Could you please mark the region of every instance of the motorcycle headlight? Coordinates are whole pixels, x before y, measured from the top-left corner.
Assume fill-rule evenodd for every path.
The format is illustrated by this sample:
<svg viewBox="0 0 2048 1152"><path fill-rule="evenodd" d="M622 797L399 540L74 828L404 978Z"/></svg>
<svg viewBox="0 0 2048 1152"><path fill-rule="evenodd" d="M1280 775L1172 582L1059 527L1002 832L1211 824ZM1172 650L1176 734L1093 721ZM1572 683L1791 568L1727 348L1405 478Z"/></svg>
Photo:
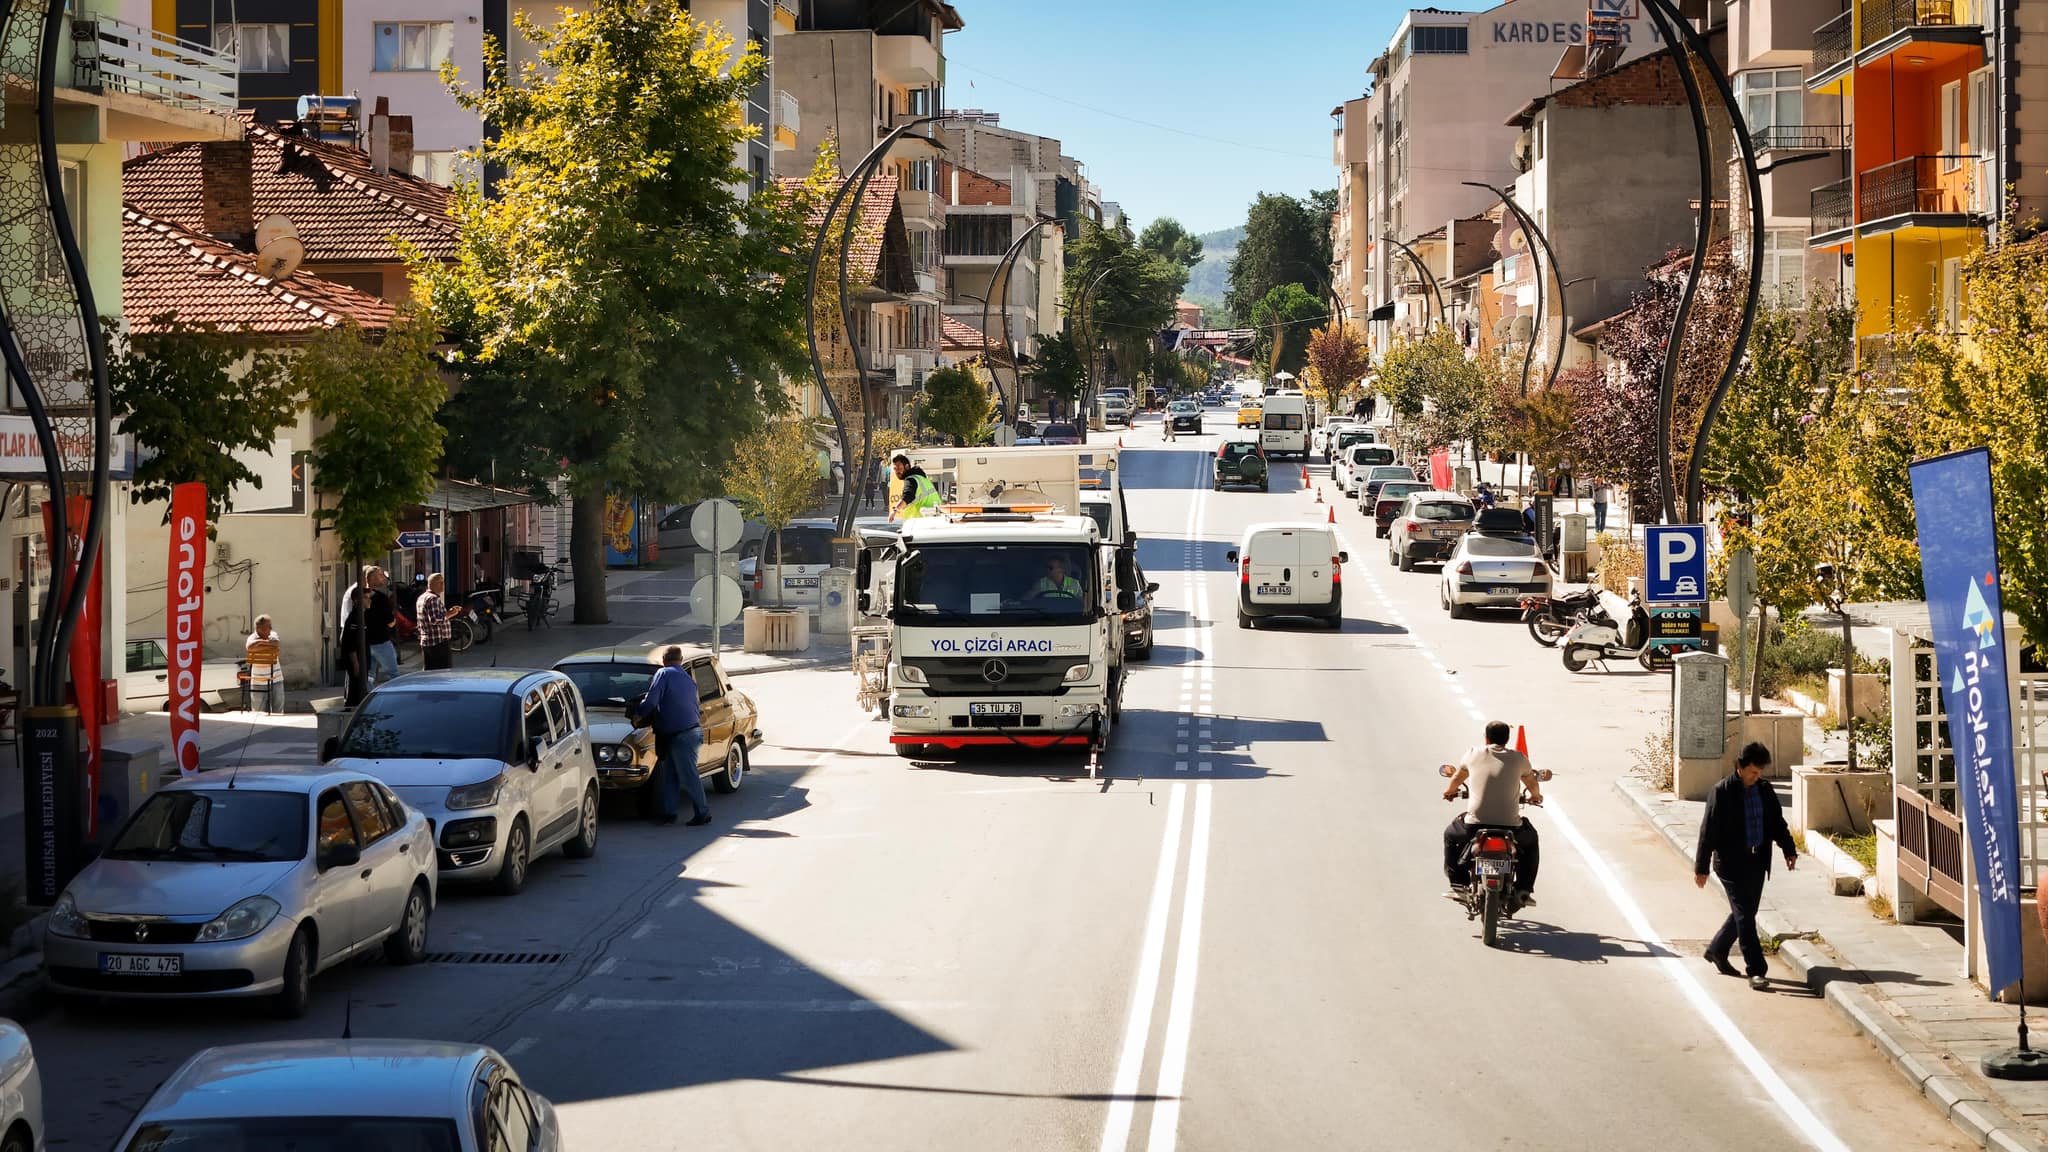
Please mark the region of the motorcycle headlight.
<svg viewBox="0 0 2048 1152"><path fill-rule="evenodd" d="M90 929L84 917L77 909L72 895L68 891L63 893L49 914L47 921L47 930L56 935L74 938L88 938Z"/></svg>
<svg viewBox="0 0 2048 1152"><path fill-rule="evenodd" d="M451 788L445 805L451 810L460 810L490 807L496 802L503 780L503 773L481 782Z"/></svg>
<svg viewBox="0 0 2048 1152"><path fill-rule="evenodd" d="M920 668L906 663L898 665L898 674L901 680L906 683L925 684L927 680L926 674Z"/></svg>
<svg viewBox="0 0 2048 1152"><path fill-rule="evenodd" d="M1092 663L1081 663L1070 666L1063 675L1063 681L1069 683L1079 682L1087 679L1092 673Z"/></svg>
<svg viewBox="0 0 2048 1152"><path fill-rule="evenodd" d="M243 899L200 928L197 939L202 942L234 941L248 938L262 931L274 920L281 910L278 902L267 896L257 895Z"/></svg>

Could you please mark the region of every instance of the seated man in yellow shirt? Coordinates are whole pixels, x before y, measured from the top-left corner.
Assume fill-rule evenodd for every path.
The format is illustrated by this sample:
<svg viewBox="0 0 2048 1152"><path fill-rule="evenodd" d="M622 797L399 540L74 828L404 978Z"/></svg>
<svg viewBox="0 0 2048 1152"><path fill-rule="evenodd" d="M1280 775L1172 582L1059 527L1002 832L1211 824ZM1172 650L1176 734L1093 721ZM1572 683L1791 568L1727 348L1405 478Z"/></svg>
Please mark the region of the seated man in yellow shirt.
<svg viewBox="0 0 2048 1152"><path fill-rule="evenodd" d="M1078 600L1083 596L1082 582L1068 573L1066 556L1054 555L1046 560L1046 572L1033 587L1031 594L1032 598L1055 597Z"/></svg>

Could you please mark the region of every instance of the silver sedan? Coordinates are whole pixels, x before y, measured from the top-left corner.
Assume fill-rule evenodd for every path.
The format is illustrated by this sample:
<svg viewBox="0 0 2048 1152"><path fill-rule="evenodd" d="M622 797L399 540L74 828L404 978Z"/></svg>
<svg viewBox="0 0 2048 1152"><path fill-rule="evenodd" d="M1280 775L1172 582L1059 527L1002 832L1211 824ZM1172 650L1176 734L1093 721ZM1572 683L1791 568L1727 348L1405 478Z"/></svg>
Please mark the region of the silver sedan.
<svg viewBox="0 0 2048 1152"><path fill-rule="evenodd" d="M384 784L360 772L317 768L273 768L206 775L173 782L144 801L103 854L71 881L48 917L43 953L49 985L62 998L272 997L280 1016L303 1015L314 974L381 945L388 960L404 965L422 960L439 878L431 831L424 816L406 807Z"/></svg>
<svg viewBox="0 0 2048 1152"><path fill-rule="evenodd" d="M1518 608L1523 596L1550 593L1552 575L1531 537L1474 533L1463 535L1443 566L1439 600L1453 618L1462 618L1473 607Z"/></svg>

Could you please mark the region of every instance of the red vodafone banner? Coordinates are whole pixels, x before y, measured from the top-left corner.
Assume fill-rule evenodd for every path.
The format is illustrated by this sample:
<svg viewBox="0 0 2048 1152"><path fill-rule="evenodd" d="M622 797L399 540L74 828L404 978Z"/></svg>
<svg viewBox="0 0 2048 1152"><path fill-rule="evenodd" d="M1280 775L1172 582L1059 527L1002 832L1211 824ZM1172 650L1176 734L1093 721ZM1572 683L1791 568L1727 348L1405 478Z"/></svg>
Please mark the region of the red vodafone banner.
<svg viewBox="0 0 2048 1152"><path fill-rule="evenodd" d="M176 484L172 490L167 595L169 678L168 706L173 754L181 775L195 775L199 767L199 692L203 642L203 613L207 499L204 483L192 482Z"/></svg>

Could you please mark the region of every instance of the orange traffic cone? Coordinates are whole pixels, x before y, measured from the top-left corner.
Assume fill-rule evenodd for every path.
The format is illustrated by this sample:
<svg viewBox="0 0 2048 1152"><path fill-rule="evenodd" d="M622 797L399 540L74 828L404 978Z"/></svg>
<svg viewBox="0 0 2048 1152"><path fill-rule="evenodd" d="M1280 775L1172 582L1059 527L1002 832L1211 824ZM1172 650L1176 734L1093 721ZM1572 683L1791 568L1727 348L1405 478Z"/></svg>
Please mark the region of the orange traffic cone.
<svg viewBox="0 0 2048 1152"><path fill-rule="evenodd" d="M1324 503L1319 484L1315 487L1315 503L1320 504Z"/></svg>
<svg viewBox="0 0 2048 1152"><path fill-rule="evenodd" d="M1527 759L1528 753L1528 746L1525 726L1518 725L1515 743L1515 750Z"/></svg>
<svg viewBox="0 0 2048 1152"><path fill-rule="evenodd" d="M1335 524L1334 506L1329 506L1327 523Z"/></svg>
<svg viewBox="0 0 2048 1152"><path fill-rule="evenodd" d="M1120 435L1117 442L1117 446L1122 449L1123 445L1123 440Z"/></svg>

